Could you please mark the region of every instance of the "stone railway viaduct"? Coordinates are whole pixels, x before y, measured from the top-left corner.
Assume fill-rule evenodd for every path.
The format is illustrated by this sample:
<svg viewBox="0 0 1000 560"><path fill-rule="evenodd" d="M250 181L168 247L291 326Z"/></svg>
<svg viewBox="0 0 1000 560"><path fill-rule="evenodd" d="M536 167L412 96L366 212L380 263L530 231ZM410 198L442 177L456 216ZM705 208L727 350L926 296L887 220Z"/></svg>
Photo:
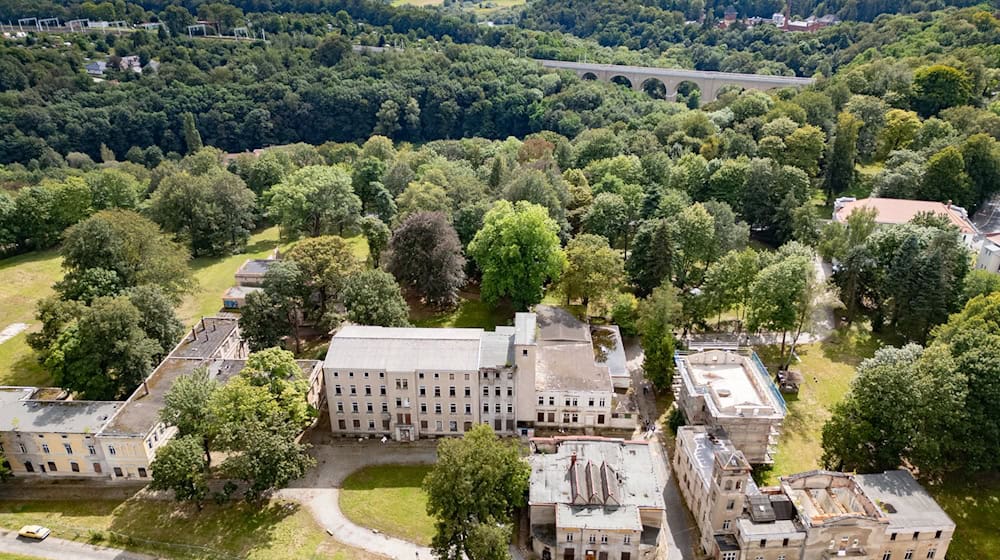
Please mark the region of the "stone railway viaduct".
<svg viewBox="0 0 1000 560"><path fill-rule="evenodd" d="M813 83L814 78L807 78L718 72L604 64L537 59L537 62L545 68L574 71L580 78L622 83L636 90L642 91L660 84L664 87L665 97L672 98L676 96L678 88L683 82L691 82L699 87L702 102L709 102L715 100L723 87L732 86L763 91L776 88L791 87L804 87Z"/></svg>

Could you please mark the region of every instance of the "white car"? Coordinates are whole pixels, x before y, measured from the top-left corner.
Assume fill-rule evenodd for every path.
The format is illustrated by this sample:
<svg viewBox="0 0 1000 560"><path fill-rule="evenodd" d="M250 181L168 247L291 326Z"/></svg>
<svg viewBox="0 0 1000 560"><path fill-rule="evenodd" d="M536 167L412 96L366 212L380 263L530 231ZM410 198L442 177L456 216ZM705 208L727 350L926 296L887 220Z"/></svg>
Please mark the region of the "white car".
<svg viewBox="0 0 1000 560"><path fill-rule="evenodd" d="M51 531L49 528L38 525L29 525L22 527L17 534L21 537L39 540L43 540L50 535Z"/></svg>

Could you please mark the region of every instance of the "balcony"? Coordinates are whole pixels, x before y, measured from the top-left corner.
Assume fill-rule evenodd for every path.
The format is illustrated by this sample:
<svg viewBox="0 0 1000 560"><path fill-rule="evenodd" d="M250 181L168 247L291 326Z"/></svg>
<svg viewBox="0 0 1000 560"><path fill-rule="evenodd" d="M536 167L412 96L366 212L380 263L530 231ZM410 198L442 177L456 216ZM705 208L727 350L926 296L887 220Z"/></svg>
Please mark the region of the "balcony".
<svg viewBox="0 0 1000 560"><path fill-rule="evenodd" d="M851 547L844 549L828 550L824 551L822 558L824 560L832 560L840 558L864 558L868 556L867 550L863 547Z"/></svg>

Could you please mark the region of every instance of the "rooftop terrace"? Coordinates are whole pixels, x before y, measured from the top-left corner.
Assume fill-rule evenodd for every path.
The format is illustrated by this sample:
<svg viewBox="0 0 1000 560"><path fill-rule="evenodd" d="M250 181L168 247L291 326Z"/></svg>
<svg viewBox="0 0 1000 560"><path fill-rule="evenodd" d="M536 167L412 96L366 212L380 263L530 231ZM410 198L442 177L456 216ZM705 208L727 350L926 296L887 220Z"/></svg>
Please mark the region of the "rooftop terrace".
<svg viewBox="0 0 1000 560"><path fill-rule="evenodd" d="M689 354L678 354L675 360L683 383L688 385L691 392L707 395L706 401L715 415L766 416L772 415L784 416L785 404L764 367L752 352L748 356L736 351L724 350L708 350Z"/></svg>

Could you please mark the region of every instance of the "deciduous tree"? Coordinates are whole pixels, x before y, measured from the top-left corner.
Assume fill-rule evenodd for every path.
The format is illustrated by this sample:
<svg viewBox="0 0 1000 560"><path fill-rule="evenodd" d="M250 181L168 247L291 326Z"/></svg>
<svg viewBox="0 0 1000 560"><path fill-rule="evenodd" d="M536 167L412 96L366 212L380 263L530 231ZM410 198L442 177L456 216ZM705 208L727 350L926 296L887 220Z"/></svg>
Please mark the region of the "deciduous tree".
<svg viewBox="0 0 1000 560"><path fill-rule="evenodd" d="M462 253L462 246L457 234L443 213L436 212L418 212L407 217L394 232L390 241L386 269L393 274L402 286L412 289L430 305L449 306L457 303L459 290L465 283L465 259Z"/></svg>

